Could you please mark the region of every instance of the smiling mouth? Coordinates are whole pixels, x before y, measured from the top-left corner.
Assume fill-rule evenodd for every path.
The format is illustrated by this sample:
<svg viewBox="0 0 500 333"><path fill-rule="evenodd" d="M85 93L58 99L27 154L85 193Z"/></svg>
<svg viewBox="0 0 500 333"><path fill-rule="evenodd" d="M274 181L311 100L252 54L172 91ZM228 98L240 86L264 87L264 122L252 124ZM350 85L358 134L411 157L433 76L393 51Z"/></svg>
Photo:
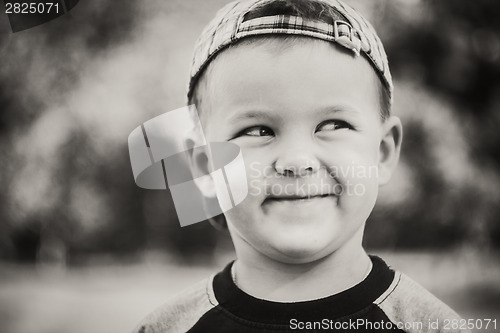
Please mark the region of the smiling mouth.
<svg viewBox="0 0 500 333"><path fill-rule="evenodd" d="M309 201L315 199L323 198L331 196L335 196L332 194L324 194L320 195L302 196L279 196L281 197L274 196L266 198L265 201L277 202L290 201L295 201L299 202L304 201Z"/></svg>

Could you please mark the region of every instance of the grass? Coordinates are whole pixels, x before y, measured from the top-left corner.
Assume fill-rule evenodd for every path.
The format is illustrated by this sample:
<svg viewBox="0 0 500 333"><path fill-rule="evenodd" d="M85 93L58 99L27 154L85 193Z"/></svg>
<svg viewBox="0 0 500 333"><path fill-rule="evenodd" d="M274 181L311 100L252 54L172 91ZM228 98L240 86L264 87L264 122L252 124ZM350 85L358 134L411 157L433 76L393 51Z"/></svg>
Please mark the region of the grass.
<svg viewBox="0 0 500 333"><path fill-rule="evenodd" d="M89 333L130 332L140 319L171 296L223 267L233 255L229 254L220 257L211 263L196 267L177 264L163 257L149 256L139 264L129 265L98 264L83 268L71 269L48 267L29 268L4 264L0 265L0 329L2 333ZM464 250L444 253L379 253L389 264L410 276L451 306L465 318L488 318L500 320L500 260L496 254L480 254Z"/></svg>

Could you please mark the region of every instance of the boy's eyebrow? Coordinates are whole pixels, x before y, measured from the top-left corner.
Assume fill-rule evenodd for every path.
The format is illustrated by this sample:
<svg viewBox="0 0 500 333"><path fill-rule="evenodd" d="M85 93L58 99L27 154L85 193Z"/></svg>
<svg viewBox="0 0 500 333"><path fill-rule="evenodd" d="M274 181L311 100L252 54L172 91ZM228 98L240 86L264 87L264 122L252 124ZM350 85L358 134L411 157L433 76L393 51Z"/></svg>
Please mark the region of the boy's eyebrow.
<svg viewBox="0 0 500 333"><path fill-rule="evenodd" d="M249 119L268 119L273 118L277 115L274 115L269 112L253 110L243 112L239 113L230 116L229 120L231 121L235 121Z"/></svg>
<svg viewBox="0 0 500 333"><path fill-rule="evenodd" d="M249 111L240 112L229 116L229 120L232 122L236 122L241 120L254 119L263 119L267 120L276 118L281 119L281 115L269 111L247 110ZM311 111L311 115L328 116L333 114L344 113L354 113L358 114L361 112L359 110L353 107L346 105L337 105L335 106L329 106L320 108L315 111Z"/></svg>
<svg viewBox="0 0 500 333"><path fill-rule="evenodd" d="M357 113L361 112L357 109L353 107L346 105L340 105L338 106L331 106L320 109L317 113L323 115L328 115L338 113L346 113L344 112L351 113Z"/></svg>

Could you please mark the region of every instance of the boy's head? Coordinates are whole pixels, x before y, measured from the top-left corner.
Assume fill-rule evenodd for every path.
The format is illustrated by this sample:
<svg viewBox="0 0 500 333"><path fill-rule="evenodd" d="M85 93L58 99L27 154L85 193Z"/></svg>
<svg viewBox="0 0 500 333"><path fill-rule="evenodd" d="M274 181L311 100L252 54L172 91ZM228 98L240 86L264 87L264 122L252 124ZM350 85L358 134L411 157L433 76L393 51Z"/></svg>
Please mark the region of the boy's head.
<svg viewBox="0 0 500 333"><path fill-rule="evenodd" d="M195 51L188 96L189 100L197 105L207 141L230 141L241 146L247 172L249 194L241 204L224 214L237 252L248 256L263 255L274 260L289 263L305 263L320 259L334 252L355 253L360 250L364 224L374 206L380 185L388 181L398 159L401 140L400 120L390 115L392 83L384 50L372 27L355 11L335 0L286 1L282 0L254 0L231 3L222 9L215 20L204 30Z"/></svg>
<svg viewBox="0 0 500 333"><path fill-rule="evenodd" d="M207 111L210 107L211 90L207 89L211 84L212 63L217 62L226 49L238 47L244 45L266 43L279 51L300 42L301 37L306 36L342 45L347 49L355 49L357 54L366 58L380 79L377 83L380 89L380 111L382 119L389 117L391 108L393 85L386 54L384 48L373 27L359 13L340 1L334 0L308 0L304 1L282 0L244 0L230 3L220 10L215 17L204 29L196 45L191 70L191 76L188 88L188 98L189 104L195 104L200 112L203 107Z"/></svg>

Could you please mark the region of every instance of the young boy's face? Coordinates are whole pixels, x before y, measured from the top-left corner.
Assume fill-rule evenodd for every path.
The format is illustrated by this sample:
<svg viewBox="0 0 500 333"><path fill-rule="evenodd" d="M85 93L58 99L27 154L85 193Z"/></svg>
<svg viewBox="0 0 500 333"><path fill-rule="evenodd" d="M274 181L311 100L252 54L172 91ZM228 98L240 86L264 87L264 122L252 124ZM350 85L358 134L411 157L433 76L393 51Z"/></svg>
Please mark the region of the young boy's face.
<svg viewBox="0 0 500 333"><path fill-rule="evenodd" d="M336 251L353 251L360 248L364 224L376 201L379 183L377 168L382 157L381 144L386 131L380 117L378 78L366 59L331 43L306 38L287 47L284 52L266 42L241 46L224 51L211 66L209 109L202 117L207 141L230 141L240 146L246 166L249 194L243 202L225 214L235 247L241 253L264 255L274 260L289 263L305 263L320 259Z"/></svg>

